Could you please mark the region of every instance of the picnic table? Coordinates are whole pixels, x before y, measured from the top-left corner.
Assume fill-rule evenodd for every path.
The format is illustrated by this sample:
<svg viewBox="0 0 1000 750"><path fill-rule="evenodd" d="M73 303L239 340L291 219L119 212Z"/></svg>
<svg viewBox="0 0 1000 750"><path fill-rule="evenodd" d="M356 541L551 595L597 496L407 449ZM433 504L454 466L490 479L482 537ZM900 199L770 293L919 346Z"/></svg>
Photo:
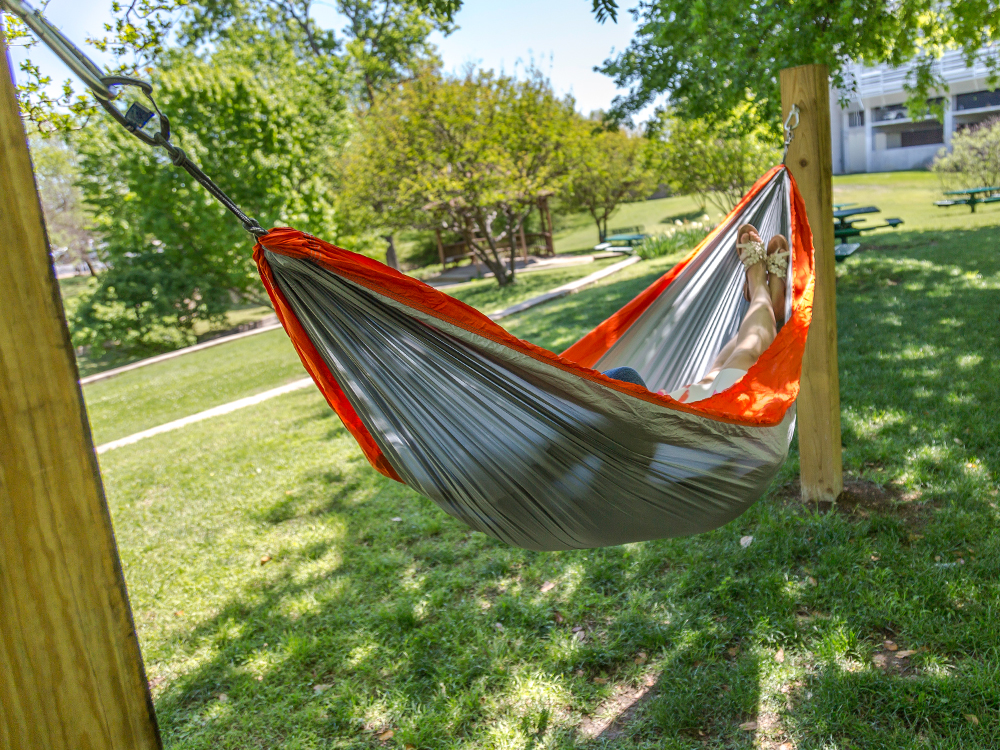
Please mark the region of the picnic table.
<svg viewBox="0 0 1000 750"><path fill-rule="evenodd" d="M881 209L874 206L863 206L865 207L845 208L836 209L833 213L835 221L835 239L842 240L860 236L864 232L871 231L881 228L890 227L894 229L904 222L900 219L896 218L885 219L886 223L881 225L863 226L855 226L868 220L864 218L853 218L862 215L880 213Z"/></svg>
<svg viewBox="0 0 1000 750"><path fill-rule="evenodd" d="M971 213L974 213L976 205L984 203L1000 202L1000 195L993 194L1000 192L1000 186L994 186L992 187L983 187L961 190L945 191L944 195L962 196L958 198L938 201L934 203L939 207L949 207L953 205L969 205ZM986 195L980 199L979 195Z"/></svg>
<svg viewBox="0 0 1000 750"><path fill-rule="evenodd" d="M881 209L874 206L869 206L849 208L848 206L857 206L853 204L837 204L833 213L835 221L835 238L838 242L834 250L836 261L842 261L859 249L860 244L847 241L855 237L860 237L863 232L871 231L881 228L890 227L894 229L904 222L898 218L885 219L886 224L867 226L856 226L868 220L864 218L854 218L862 215L880 213Z"/></svg>
<svg viewBox="0 0 1000 750"><path fill-rule="evenodd" d="M631 248L642 243L646 236L641 225L634 227L628 227L610 230L610 233L604 237L600 243L594 247L594 250L606 250L612 248L615 243L621 243L625 246Z"/></svg>

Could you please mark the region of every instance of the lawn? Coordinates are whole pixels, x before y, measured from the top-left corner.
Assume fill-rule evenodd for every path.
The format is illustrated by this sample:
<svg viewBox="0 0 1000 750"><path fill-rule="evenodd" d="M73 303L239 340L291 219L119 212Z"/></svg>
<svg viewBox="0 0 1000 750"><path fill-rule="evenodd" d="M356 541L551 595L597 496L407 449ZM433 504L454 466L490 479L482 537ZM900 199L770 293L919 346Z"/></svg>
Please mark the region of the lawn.
<svg viewBox="0 0 1000 750"><path fill-rule="evenodd" d="M85 386L84 390L95 443L100 444L281 385L306 375L285 332L278 330L259 334L129 372ZM450 290L453 296L487 313L494 312L555 287L583 277L621 259L614 258L569 267L523 274L514 286L502 289L492 280L475 281ZM631 268L603 282L604 286L615 280L633 278L636 272ZM651 270L669 268L670 258L649 267L641 263L647 277Z"/></svg>
<svg viewBox="0 0 1000 750"><path fill-rule="evenodd" d="M990 748L1000 746L1000 535L997 531L1000 464L1000 320L1000 227L994 226L880 233L837 269L844 460L850 491L837 510L807 508L796 499L796 446L769 494L742 517L712 534L590 551L538 553L510 548L469 530L417 494L371 471L353 440L314 390L303 391L104 454L101 465L165 745L172 748L779 748ZM598 286L503 322L515 334L559 351L670 266L667 259L634 266ZM198 388L197 370L210 375L200 389L221 400L259 355L252 348L159 380L181 397ZM297 373L277 367L283 355L273 354L259 379L269 387ZM111 436L112 414L127 415L125 392L94 426ZM155 388L129 385L139 397ZM161 419L177 417L164 402ZM851 182L865 203L874 200Z"/></svg>
<svg viewBox="0 0 1000 750"><path fill-rule="evenodd" d="M623 204L609 220L608 228L642 226L648 235L665 229L678 220L698 221L706 212L715 221L724 215L719 209L710 204L704 213L689 195ZM590 251L599 241L596 225L587 213L558 217L554 242L556 253Z"/></svg>

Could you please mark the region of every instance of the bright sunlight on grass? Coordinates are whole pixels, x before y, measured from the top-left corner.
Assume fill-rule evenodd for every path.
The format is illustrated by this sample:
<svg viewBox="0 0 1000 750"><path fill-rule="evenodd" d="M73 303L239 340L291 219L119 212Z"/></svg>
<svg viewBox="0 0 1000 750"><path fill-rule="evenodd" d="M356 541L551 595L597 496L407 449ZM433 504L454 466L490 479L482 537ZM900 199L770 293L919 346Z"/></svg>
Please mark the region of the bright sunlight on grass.
<svg viewBox="0 0 1000 750"><path fill-rule="evenodd" d="M864 250L837 267L843 425L848 492L837 509L806 507L797 500L795 448L768 496L737 521L705 535L590 551L539 553L511 548L469 530L422 497L370 469L352 438L312 388L102 455L101 464L165 746L179 748L718 748L990 748L1000 746L1000 612L998 497L1000 469L1000 327L1000 214L964 223L946 217L948 231L907 228L864 239ZM208 350L203 360L152 367L141 377L86 390L95 432L106 439L302 375L280 331ZM675 258L640 263L592 289L503 321L514 334L559 352L667 269ZM874 198L855 185L860 200L894 210L891 196ZM473 287L466 298L484 307L494 304Z"/></svg>

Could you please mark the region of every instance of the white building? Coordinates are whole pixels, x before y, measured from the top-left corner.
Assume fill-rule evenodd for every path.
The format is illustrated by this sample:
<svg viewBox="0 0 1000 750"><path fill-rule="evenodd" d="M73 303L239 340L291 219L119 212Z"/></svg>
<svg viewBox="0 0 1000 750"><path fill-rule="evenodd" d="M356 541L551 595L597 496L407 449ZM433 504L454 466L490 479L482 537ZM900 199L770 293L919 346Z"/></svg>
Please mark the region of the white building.
<svg viewBox="0 0 1000 750"><path fill-rule="evenodd" d="M847 72L857 83L857 91L849 93L850 103L843 108L838 100L845 94L836 89L831 90L831 111L833 166L834 174L892 171L924 168L943 146L949 146L954 132L992 117L1000 116L1000 89L991 90L987 83L988 72L981 55L974 66L968 67L961 52L953 51L944 54L935 64L936 71L944 78L951 90L939 94L945 101L944 124L934 118L914 123L908 116L904 102L908 96L903 87L910 69L907 65L894 69L886 65L871 67L853 64Z"/></svg>

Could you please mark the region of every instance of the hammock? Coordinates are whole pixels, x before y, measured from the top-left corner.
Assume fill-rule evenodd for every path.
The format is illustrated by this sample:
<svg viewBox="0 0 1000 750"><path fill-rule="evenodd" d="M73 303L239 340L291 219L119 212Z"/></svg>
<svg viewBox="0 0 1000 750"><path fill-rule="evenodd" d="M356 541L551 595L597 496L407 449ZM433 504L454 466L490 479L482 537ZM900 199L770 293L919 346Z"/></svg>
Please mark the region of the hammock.
<svg viewBox="0 0 1000 750"><path fill-rule="evenodd" d="M788 171L780 165L766 173L713 232L679 264L561 355L517 339L477 310L380 263L292 229L276 228L259 238L253 254L276 311L311 376L377 471L412 488L473 528L515 546L536 550L587 548L699 533L716 528L739 516L764 493L786 456L792 434L802 355L811 316L813 280L812 240L802 201ZM726 341L736 333L747 305L742 296L744 272L734 250L736 227L752 222L765 240L779 232L789 237L792 250L784 327L742 381L708 399L687 406L659 393L701 379ZM638 371L650 389L602 376L600 371L627 365Z"/></svg>
<svg viewBox="0 0 1000 750"><path fill-rule="evenodd" d="M25 0L0 0L81 77L107 112L140 141L163 150L257 237L253 255L276 311L310 374L378 472L414 488L472 527L511 544L535 550L586 548L698 533L720 527L746 510L766 489L785 458L793 430L802 356L811 317L814 276L812 238L801 197L783 165L764 175L719 226L688 257L560 356L516 338L473 308L379 263L287 227L267 231L246 214L171 140L170 122L156 104L150 83L122 75L106 75ZM685 405L659 394L700 379L738 327L747 306L742 297L744 271L733 249L738 225L754 223L765 240L780 232L790 239L792 254L786 296L786 325L740 382L703 401ZM622 366L636 369L650 389L606 377L600 371ZM153 109L134 102L125 113L114 104L122 87L138 88ZM792 139L794 107L785 124L785 150ZM156 114L159 130L152 135L142 130Z"/></svg>

